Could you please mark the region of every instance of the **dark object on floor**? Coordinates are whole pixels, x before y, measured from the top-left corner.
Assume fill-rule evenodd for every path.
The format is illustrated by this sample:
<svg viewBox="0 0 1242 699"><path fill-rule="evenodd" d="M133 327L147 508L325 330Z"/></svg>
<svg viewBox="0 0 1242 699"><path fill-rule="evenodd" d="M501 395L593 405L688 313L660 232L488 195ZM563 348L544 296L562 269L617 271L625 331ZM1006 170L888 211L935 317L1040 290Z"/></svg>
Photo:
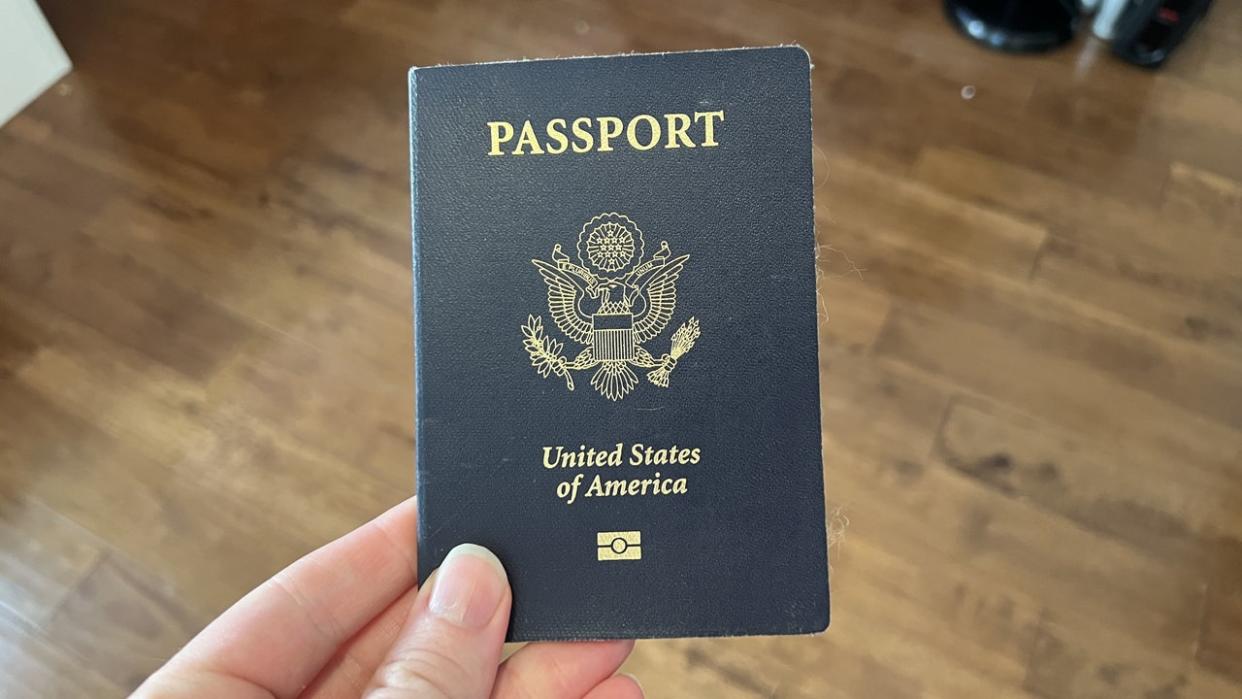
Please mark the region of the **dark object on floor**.
<svg viewBox="0 0 1242 699"><path fill-rule="evenodd" d="M1117 22L1112 49L1116 55L1127 61L1141 66L1154 68L1162 65L1171 53L1185 38L1194 26L1206 13L1211 4L1211 0L1131 0Z"/></svg>
<svg viewBox="0 0 1242 699"><path fill-rule="evenodd" d="M1075 0L945 0L945 10L950 20L967 36L994 49L1023 53L1044 51L1060 46L1073 38L1077 29L1080 12Z"/></svg>

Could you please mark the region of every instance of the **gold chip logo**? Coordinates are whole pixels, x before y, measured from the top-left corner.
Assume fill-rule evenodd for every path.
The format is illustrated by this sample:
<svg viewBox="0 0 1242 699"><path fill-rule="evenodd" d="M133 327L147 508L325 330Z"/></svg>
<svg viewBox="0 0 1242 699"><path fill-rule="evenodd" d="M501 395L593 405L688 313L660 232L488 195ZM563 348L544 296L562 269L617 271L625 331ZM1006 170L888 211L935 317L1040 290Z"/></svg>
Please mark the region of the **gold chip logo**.
<svg viewBox="0 0 1242 699"><path fill-rule="evenodd" d="M615 532L597 532L597 560L603 561L610 560L638 560L642 558L641 541L641 531L617 531Z"/></svg>

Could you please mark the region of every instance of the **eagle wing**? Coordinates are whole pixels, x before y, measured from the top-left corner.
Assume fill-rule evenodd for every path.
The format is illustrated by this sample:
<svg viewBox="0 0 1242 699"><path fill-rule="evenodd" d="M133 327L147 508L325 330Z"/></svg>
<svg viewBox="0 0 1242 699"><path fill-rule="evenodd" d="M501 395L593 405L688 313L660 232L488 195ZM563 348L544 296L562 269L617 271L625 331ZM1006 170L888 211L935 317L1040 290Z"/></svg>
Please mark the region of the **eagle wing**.
<svg viewBox="0 0 1242 699"><path fill-rule="evenodd" d="M683 255L670 261L653 273L642 285L641 289L646 296L647 308L634 320L634 329L635 341L640 343L645 342L659 335L670 321L674 311L676 300L676 281L690 255Z"/></svg>
<svg viewBox="0 0 1242 699"><path fill-rule="evenodd" d="M533 263L548 286L548 302L549 310L556 324L565 335L581 344L590 344L592 328L591 319L580 312L576 304L581 296L581 284L572 276L543 260L533 259Z"/></svg>

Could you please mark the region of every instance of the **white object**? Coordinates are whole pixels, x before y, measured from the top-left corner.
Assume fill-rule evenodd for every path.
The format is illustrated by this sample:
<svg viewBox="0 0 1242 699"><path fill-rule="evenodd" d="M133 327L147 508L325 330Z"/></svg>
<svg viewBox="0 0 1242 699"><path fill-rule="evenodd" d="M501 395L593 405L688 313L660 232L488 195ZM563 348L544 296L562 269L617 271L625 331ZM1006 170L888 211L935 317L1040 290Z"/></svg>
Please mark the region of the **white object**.
<svg viewBox="0 0 1242 699"><path fill-rule="evenodd" d="M1100 40L1110 41L1114 38L1117 21L1130 0L1102 0L1097 14L1092 25L1092 31Z"/></svg>
<svg viewBox="0 0 1242 699"><path fill-rule="evenodd" d="M5 123L69 71L71 63L34 0L0 0L0 126Z"/></svg>

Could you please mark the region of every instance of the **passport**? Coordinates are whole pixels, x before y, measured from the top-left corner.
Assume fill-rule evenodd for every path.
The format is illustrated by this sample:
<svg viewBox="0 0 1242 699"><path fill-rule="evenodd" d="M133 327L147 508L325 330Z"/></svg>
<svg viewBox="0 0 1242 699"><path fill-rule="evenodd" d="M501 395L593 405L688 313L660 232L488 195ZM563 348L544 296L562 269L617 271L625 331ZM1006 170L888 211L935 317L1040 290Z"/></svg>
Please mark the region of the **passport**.
<svg viewBox="0 0 1242 699"><path fill-rule="evenodd" d="M809 56L800 47L782 47L507 62L411 69L409 76L416 388L416 486L419 511L419 575L424 580L454 546L469 541L492 549L508 571L513 593L510 641L813 633L828 627L829 609L819 395Z"/></svg>

